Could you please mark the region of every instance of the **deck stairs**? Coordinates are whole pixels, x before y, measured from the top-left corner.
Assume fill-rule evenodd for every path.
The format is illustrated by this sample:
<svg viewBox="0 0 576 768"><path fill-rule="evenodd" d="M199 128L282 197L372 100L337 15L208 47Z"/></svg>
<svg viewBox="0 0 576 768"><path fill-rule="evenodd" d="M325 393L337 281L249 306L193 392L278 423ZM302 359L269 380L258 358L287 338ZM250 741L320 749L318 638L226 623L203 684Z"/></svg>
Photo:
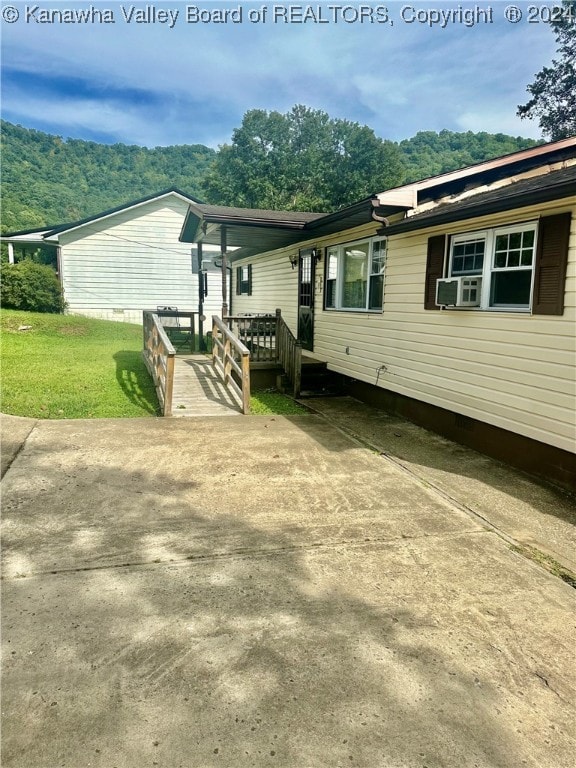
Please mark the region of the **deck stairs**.
<svg viewBox="0 0 576 768"><path fill-rule="evenodd" d="M319 360L307 354L303 354L302 358L301 379L301 388L299 397L303 399L317 397L338 396L342 394L342 381L340 375L327 369L327 363ZM291 383L284 373L278 377L277 387L280 391L291 392Z"/></svg>

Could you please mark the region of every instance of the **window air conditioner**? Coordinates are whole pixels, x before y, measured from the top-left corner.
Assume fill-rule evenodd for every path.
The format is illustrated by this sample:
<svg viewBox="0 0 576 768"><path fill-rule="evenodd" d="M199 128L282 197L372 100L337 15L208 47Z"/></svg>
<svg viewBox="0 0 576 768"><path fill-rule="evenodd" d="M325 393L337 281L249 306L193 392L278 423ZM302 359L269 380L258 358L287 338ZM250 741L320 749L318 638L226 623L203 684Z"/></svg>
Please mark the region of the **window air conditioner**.
<svg viewBox="0 0 576 768"><path fill-rule="evenodd" d="M438 279L436 285L436 304L440 306L449 307L449 306L460 307L475 307L480 305L482 276L458 276L458 277Z"/></svg>

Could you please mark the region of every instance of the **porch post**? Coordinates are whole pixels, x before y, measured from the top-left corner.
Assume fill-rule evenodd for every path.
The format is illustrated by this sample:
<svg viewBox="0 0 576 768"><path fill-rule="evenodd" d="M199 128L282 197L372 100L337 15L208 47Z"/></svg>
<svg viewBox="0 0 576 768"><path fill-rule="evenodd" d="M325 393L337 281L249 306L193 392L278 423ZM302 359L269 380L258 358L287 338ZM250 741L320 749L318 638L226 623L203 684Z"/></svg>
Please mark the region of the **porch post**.
<svg viewBox="0 0 576 768"><path fill-rule="evenodd" d="M197 277L198 281L198 304L199 326L199 348L200 352L206 351L206 346L204 338L204 322L203 305L205 296L204 291L204 273L202 269L203 252L202 247L202 242L198 242L196 245L196 255L198 262L198 273Z"/></svg>
<svg viewBox="0 0 576 768"><path fill-rule="evenodd" d="M222 285L222 319L224 323L228 314L227 291L227 237L226 226L221 226L221 263Z"/></svg>

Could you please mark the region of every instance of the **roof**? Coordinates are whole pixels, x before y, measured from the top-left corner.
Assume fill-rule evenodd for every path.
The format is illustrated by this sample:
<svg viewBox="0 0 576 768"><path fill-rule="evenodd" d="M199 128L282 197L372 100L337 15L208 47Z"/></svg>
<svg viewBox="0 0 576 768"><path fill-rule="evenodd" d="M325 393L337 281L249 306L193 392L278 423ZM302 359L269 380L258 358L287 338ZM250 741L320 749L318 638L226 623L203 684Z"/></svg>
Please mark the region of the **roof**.
<svg viewBox="0 0 576 768"><path fill-rule="evenodd" d="M198 242L220 246L222 237L225 230L226 247L234 246L238 249L234 254L234 258L242 258L336 232L372 222L375 195L333 213L323 213L284 211L275 211L194 204L190 206L180 237L182 242ZM408 210L410 206L396 205L377 209L383 215Z"/></svg>
<svg viewBox="0 0 576 768"><path fill-rule="evenodd" d="M54 240L63 232L67 232L127 210L138 207L154 200L174 194L191 203L200 203L198 199L176 188L176 186L157 193L118 206L97 214L69 223L35 229L22 230L3 234L0 239L4 241L13 240L17 242L40 242Z"/></svg>
<svg viewBox="0 0 576 768"><path fill-rule="evenodd" d="M398 223L387 226L381 231L389 235L403 233L437 225L455 222L539 203L576 195L576 164L566 168L514 182L507 185L473 195L462 200L440 204L432 209L409 217Z"/></svg>
<svg viewBox="0 0 576 768"><path fill-rule="evenodd" d="M277 211L202 205L191 205L179 240L186 242L200 242L221 246L224 230L226 247L237 246L234 258L243 258L318 237L325 236L369 223L377 217L389 217L395 214L413 210L423 203L449 195L453 196L505 180L516 174L524 174L548 164L563 162L576 155L576 137L536 146L386 191L363 199L338 211L329 214ZM417 227L413 223L421 216L433 216L439 209L435 208L433 212L407 218L402 223L389 226L386 230L390 234ZM496 199L493 204L497 210L499 206L514 205L502 185L494 191ZM469 199L462 201L462 214L475 204ZM533 182L539 191L543 186L542 177ZM556 194L551 188L548 192L533 192L539 194Z"/></svg>
<svg viewBox="0 0 576 768"><path fill-rule="evenodd" d="M0 236L0 240L13 241L24 244L29 243L43 243L45 235L49 233L50 230L45 227L41 229L36 229L22 230L17 232L9 233Z"/></svg>
<svg viewBox="0 0 576 768"><path fill-rule="evenodd" d="M226 221L238 219L244 221L248 220L253 222L276 223L289 226L291 225L298 226L302 224L315 219L324 215L320 213L293 211L284 211L260 209L250 209L235 207L203 204L199 204L194 206L207 220L216 221Z"/></svg>
<svg viewBox="0 0 576 768"><path fill-rule="evenodd" d="M414 200L414 205L448 194L455 194L473 186L482 186L519 173L525 172L549 162L557 162L573 157L576 146L576 136L541 144L467 166L386 190L378 195L381 204L385 205L389 200L408 199L411 194Z"/></svg>
<svg viewBox="0 0 576 768"><path fill-rule="evenodd" d="M199 204L192 204L189 208L180 237L181 242L200 242L204 244L221 245L223 235L226 239L226 246L241 248L249 247L250 253L282 247L298 240L306 224L324 215L319 213L290 211L278 211Z"/></svg>

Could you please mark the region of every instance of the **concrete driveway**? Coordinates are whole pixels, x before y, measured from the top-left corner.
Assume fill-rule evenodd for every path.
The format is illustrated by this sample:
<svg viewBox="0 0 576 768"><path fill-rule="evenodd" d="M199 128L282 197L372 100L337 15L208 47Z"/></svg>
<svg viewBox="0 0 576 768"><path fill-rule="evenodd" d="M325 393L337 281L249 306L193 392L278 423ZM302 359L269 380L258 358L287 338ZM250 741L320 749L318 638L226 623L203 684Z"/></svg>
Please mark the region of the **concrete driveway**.
<svg viewBox="0 0 576 768"><path fill-rule="evenodd" d="M576 750L575 715L576 672L573 589L512 550L502 538L434 487L389 458L359 445L318 415L180 420L114 420L39 422L21 430L28 439L3 478L3 768L188 768L284 766L294 768L361 766L368 768L573 768Z"/></svg>

